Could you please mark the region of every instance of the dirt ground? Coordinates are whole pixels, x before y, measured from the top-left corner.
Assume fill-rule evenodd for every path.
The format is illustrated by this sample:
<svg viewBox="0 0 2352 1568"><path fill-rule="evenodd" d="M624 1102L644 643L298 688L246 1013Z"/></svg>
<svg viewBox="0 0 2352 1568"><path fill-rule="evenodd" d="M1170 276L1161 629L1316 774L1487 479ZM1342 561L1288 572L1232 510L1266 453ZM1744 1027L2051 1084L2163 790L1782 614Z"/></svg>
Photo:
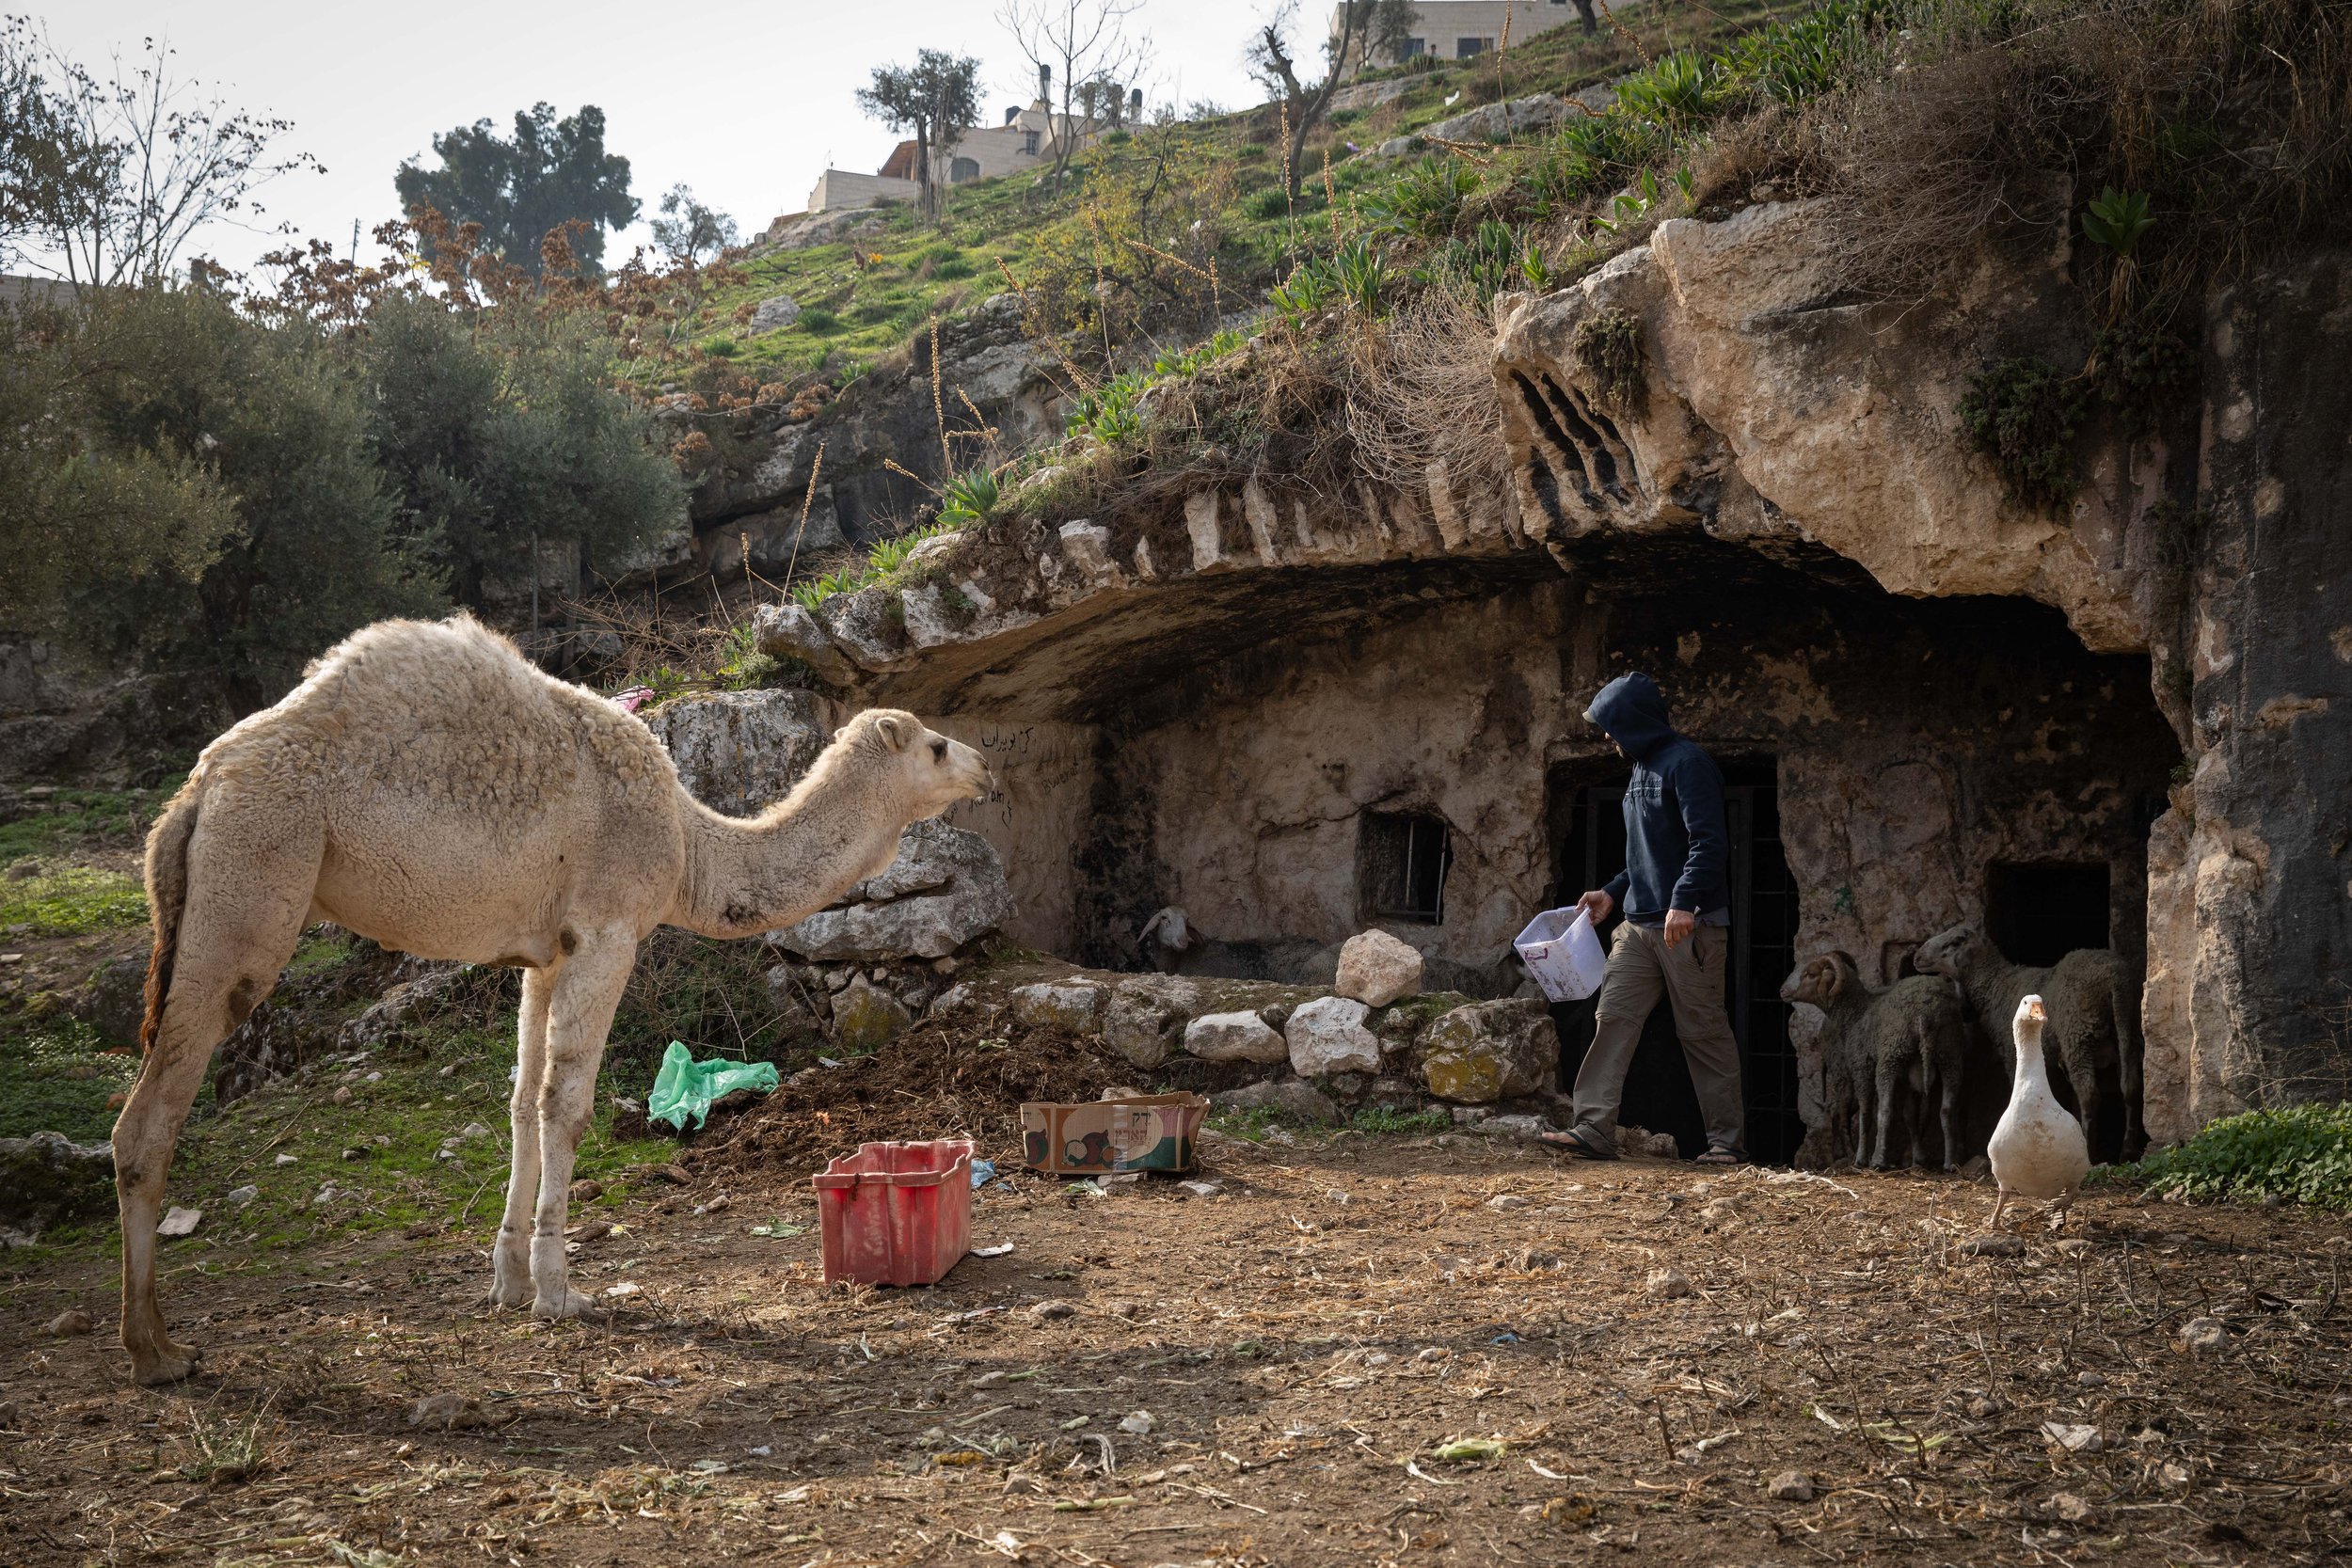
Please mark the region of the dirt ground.
<svg viewBox="0 0 2352 1568"><path fill-rule="evenodd" d="M2036 1219L2015 1258L1966 1253L1988 1211L1985 1189L1938 1178L1566 1164L1543 1150L1461 1136L1205 1140L1206 1197L1156 1179L1090 1192L1024 1175L978 1195L974 1245L1013 1244L925 1290L826 1288L805 1161L719 1142L686 1183L596 1205L574 1261L612 1321L548 1325L484 1308L480 1240L375 1233L261 1275L166 1277L174 1330L209 1347L203 1376L177 1390L133 1388L116 1342L111 1274L95 1253L0 1288L0 1559L27 1564L169 1560L387 1565L413 1561L1180 1564L1670 1562L2312 1563L2352 1550L2346 1226L2290 1210L2199 1210L2095 1195L2056 1237ZM95 1313L94 1334L54 1338L42 1325L75 1305Z"/></svg>

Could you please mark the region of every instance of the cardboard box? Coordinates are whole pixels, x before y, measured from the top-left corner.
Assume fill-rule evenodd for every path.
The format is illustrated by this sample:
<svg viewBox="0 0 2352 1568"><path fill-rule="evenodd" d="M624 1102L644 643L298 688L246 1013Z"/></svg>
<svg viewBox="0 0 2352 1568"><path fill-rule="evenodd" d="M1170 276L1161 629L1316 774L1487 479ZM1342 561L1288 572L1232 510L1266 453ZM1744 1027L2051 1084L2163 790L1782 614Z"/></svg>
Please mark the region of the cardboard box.
<svg viewBox="0 0 2352 1568"><path fill-rule="evenodd" d="M1193 1168L1197 1132L1208 1108L1208 1101L1189 1093L1074 1103L1027 1102L1021 1107L1025 1132L1025 1164L1031 1169L1052 1174L1085 1176L1145 1170L1177 1172Z"/></svg>

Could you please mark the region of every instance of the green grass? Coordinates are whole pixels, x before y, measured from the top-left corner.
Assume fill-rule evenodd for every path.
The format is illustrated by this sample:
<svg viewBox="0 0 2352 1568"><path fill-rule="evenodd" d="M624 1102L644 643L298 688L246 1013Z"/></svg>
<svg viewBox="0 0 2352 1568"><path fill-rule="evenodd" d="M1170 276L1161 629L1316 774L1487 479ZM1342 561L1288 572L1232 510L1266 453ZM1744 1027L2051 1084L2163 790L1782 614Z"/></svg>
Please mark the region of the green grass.
<svg viewBox="0 0 2352 1568"><path fill-rule="evenodd" d="M72 1018L58 1015L0 1034L0 1137L22 1137L41 1130L59 1132L78 1143L102 1142L110 1132L116 1114L106 1103L112 1094L127 1091L138 1073L138 1058L130 1053L112 1053L91 1028Z"/></svg>
<svg viewBox="0 0 2352 1568"><path fill-rule="evenodd" d="M2115 1171L2118 1179L2140 1181L2155 1191L2195 1201L2257 1200L2272 1196L2338 1212L2352 1212L2352 1103L2320 1104L2273 1111L2256 1111L2217 1121L2183 1145L2152 1153L2137 1164Z"/></svg>
<svg viewBox="0 0 2352 1568"><path fill-rule="evenodd" d="M36 860L30 875L17 875L27 867L24 861L13 862L0 879L0 941L11 937L66 937L139 925L148 919L144 892L140 880L122 873L47 860Z"/></svg>
<svg viewBox="0 0 2352 1568"><path fill-rule="evenodd" d="M1418 1111L1406 1111L1385 1106L1368 1106L1359 1109L1351 1117L1349 1126L1367 1133L1384 1134L1430 1133L1450 1130L1453 1125L1452 1116L1442 1108L1433 1107Z"/></svg>
<svg viewBox="0 0 2352 1568"><path fill-rule="evenodd" d="M26 858L50 858L92 846L135 843L142 838L152 816L182 781L176 778L154 790L121 792L62 788L43 802L49 808L0 824L0 868Z"/></svg>
<svg viewBox="0 0 2352 1568"><path fill-rule="evenodd" d="M222 1109L204 1089L180 1142L169 1184L169 1201L205 1211L204 1225L194 1237L169 1243L172 1264L212 1274L275 1268L346 1235L429 1224L486 1243L497 1226L509 1154L506 1107L514 1052L511 1013L494 1029L456 1031L434 1039L429 1055L318 1067ZM0 1040L0 1131L56 1130L85 1142L103 1139L112 1128L104 1096L129 1085L136 1058L99 1056L95 1037L75 1024ZM598 1180L616 1196L628 1191L635 1168L674 1159L676 1145L666 1137L620 1141L611 1134L613 1094L642 1099L651 1078L639 1063L609 1059L598 1085L596 1117L578 1153L577 1177ZM41 1245L64 1251L113 1248L115 1227L109 1219L48 1231ZM437 1158L444 1141L472 1123L489 1133L458 1144L453 1159ZM59 1079L58 1070L89 1062L101 1066L95 1080ZM259 1195L241 1208L227 1203L226 1194L249 1183ZM322 1205L313 1202L324 1182L351 1195ZM354 1094L341 1106L331 1097L347 1081Z"/></svg>

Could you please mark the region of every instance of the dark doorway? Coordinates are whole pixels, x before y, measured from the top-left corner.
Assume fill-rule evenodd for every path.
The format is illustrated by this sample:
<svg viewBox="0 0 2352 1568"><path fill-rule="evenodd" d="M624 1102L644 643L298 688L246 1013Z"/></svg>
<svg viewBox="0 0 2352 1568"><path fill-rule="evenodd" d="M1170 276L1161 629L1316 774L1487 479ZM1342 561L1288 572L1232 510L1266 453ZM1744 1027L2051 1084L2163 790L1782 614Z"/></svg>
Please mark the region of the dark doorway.
<svg viewBox="0 0 2352 1568"><path fill-rule="evenodd" d="M1742 1052L1749 1153L1761 1163L1788 1164L1805 1132L1799 1117L1797 1061L1788 1032L1789 1010L1777 992L1792 965L1799 899L1780 842L1775 764L1765 760L1724 763L1727 822L1731 842L1731 927L1724 1002ZM1603 884L1623 866L1626 843L1621 802L1630 771L1622 765L1596 764L1554 769L1549 787L1556 907ZM1673 1135L1686 1158L1704 1149L1704 1129L1668 1006L1661 1002L1647 1021L1627 1082L1620 1120ZM1596 1002L1589 1000L1552 1007L1562 1044L1562 1088L1570 1086L1593 1035ZM1617 924L1614 916L1602 929L1605 941Z"/></svg>
<svg viewBox="0 0 2352 1568"><path fill-rule="evenodd" d="M1993 863L1986 871L1986 935L2010 963L2048 967L2072 951L2110 946L2109 866L2101 863Z"/></svg>

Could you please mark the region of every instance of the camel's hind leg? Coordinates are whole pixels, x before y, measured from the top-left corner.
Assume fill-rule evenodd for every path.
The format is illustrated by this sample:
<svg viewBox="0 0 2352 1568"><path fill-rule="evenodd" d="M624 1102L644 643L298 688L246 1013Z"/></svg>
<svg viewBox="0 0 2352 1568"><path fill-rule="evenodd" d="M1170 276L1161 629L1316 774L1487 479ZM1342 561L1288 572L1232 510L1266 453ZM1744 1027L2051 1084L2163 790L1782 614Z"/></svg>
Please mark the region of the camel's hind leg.
<svg viewBox="0 0 2352 1568"><path fill-rule="evenodd" d="M297 944L315 883L319 847L282 840L260 850L230 833L230 844L203 844L215 810L210 805L191 851L187 896L180 923L170 983L152 1046L113 1131L123 1262L121 1337L138 1383L151 1385L183 1379L192 1371L201 1353L175 1344L166 1332L155 1288L155 1228L178 1136L205 1075L214 1048L266 997Z"/></svg>
<svg viewBox="0 0 2352 1568"><path fill-rule="evenodd" d="M577 1145L592 1118L596 1080L611 1022L635 959L635 938L624 930L581 934L581 945L555 974L550 990L546 1033L546 1069L537 1095L539 1179L531 1257L534 1314L543 1317L574 1317L592 1305L567 1283L564 1232Z"/></svg>
<svg viewBox="0 0 2352 1568"><path fill-rule="evenodd" d="M523 972L519 1018L517 1071L510 1099L512 1163L503 1215L496 1242L491 1301L501 1307L520 1307L532 1303L530 1242L533 1203L540 1178L540 1098L548 1063L547 1041L549 1002L558 970L528 969Z"/></svg>

